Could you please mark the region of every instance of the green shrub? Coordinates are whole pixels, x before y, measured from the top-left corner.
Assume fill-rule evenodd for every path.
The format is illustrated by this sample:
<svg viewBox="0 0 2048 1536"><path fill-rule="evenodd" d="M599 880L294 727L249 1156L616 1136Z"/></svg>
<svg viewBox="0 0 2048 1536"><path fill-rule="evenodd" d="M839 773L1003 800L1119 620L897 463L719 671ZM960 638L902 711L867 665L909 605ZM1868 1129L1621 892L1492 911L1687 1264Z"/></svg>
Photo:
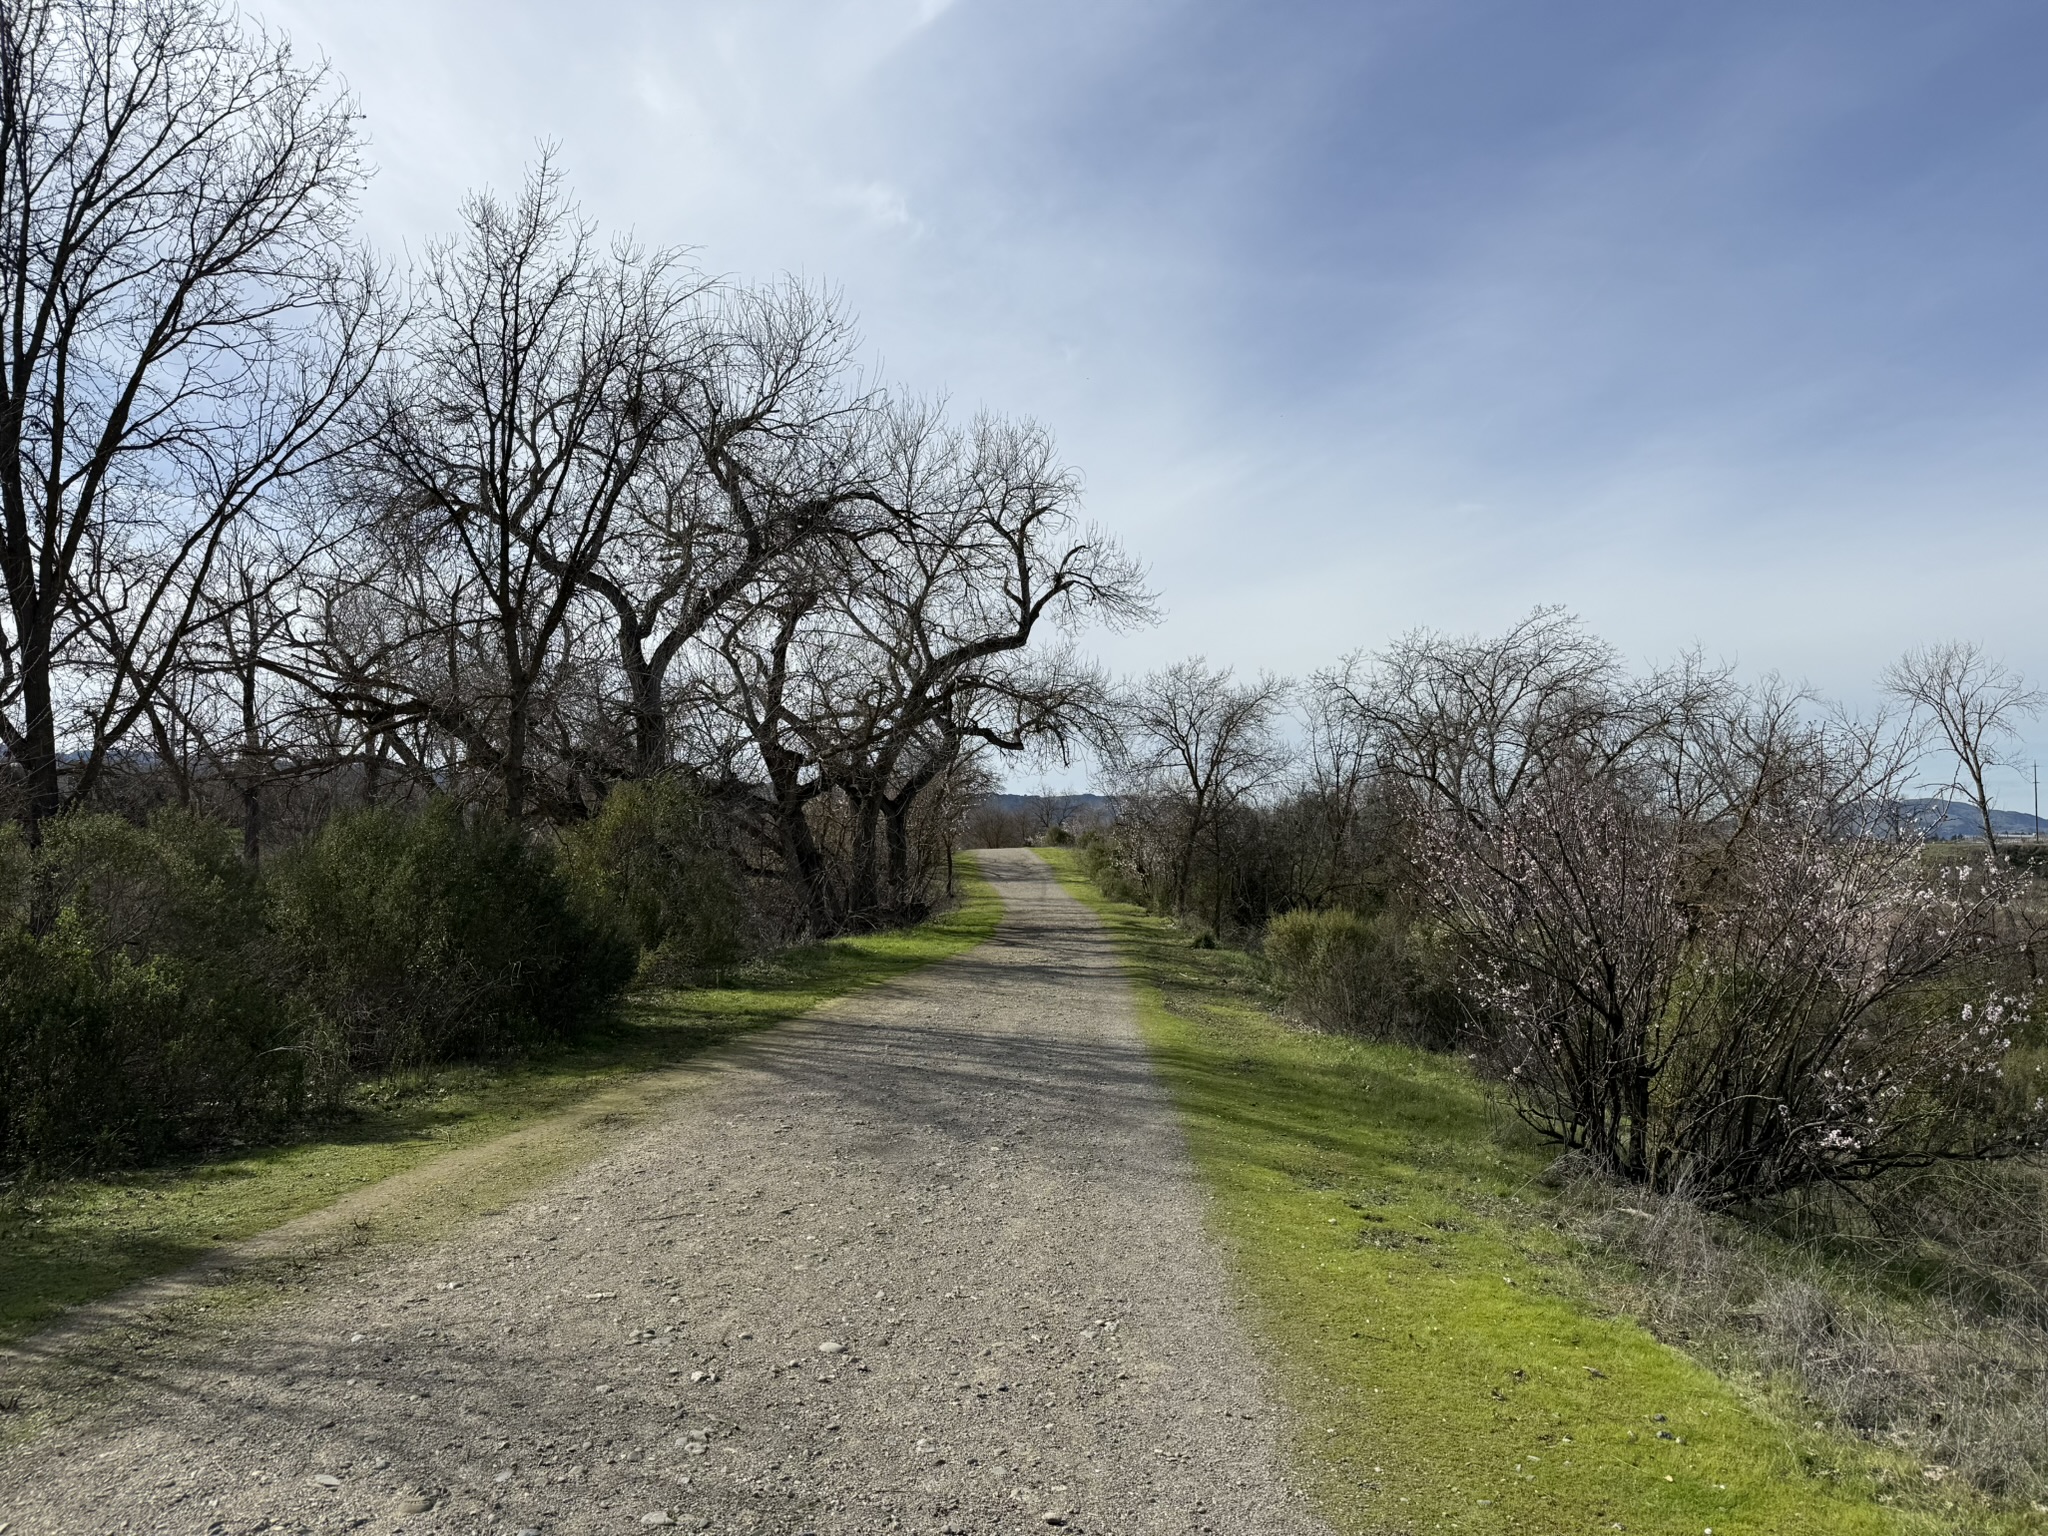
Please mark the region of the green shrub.
<svg viewBox="0 0 2048 1536"><path fill-rule="evenodd" d="M319 1044L353 1071L510 1055L575 1035L607 1015L633 971L632 950L616 933L589 919L575 903L549 855L514 827L443 800L414 815L379 808L336 817L314 838L277 862L272 873L274 923L292 966L294 987L318 1019Z"/></svg>
<svg viewBox="0 0 2048 1536"><path fill-rule="evenodd" d="M1263 951L1293 1009L1307 1021L1321 1027L1439 1046L1456 1037L1457 1017L1447 991L1436 982L1433 954L1421 935L1392 907L1369 916L1342 909L1289 911L1273 919L1266 932Z"/></svg>
<svg viewBox="0 0 2048 1536"><path fill-rule="evenodd" d="M73 815L50 827L40 854L40 874L59 910L72 913L89 926L93 950L104 956L119 953L139 963L159 955L173 956L230 988L262 981L264 950L264 894L257 873L240 858L238 839L225 825L174 808L158 812L144 828L110 814Z"/></svg>
<svg viewBox="0 0 2048 1536"><path fill-rule="evenodd" d="M1150 893L1141 875L1130 867L1118 841L1098 830L1091 830L1083 835L1080 844L1084 869L1089 878L1108 900L1150 907Z"/></svg>
<svg viewBox="0 0 2048 1536"><path fill-rule="evenodd" d="M309 1089L307 1061L297 1046L296 1013L269 965L260 888L238 859L230 832L182 812L164 812L143 829L111 816L73 816L55 825L33 858L16 838L0 848L0 1166L36 1172L70 1171L146 1160L238 1135L263 1134L299 1111ZM49 932L31 932L25 906L30 885L40 884L55 912Z"/></svg>
<svg viewBox="0 0 2048 1536"><path fill-rule="evenodd" d="M242 860L231 829L184 812L162 812L143 828L109 815L71 816L52 826L34 854L15 830L0 827L0 1172L59 1173L130 1164L225 1142L271 1137L312 1104L332 1101L354 1072L514 1054L582 1031L608 1012L634 968L631 944L576 905L549 855L516 829L442 803L417 816L377 810L338 818L262 877Z"/></svg>
<svg viewBox="0 0 2048 1536"><path fill-rule="evenodd" d="M26 841L19 826L9 823L0 823L0 930L26 919L26 904L33 865Z"/></svg>
<svg viewBox="0 0 2048 1536"><path fill-rule="evenodd" d="M1263 950L1294 1007L1311 1021L1326 1025L1349 1025L1354 1015L1351 993L1356 975L1363 967L1376 943L1368 920L1351 911L1298 909L1273 918L1265 934Z"/></svg>
<svg viewBox="0 0 2048 1536"><path fill-rule="evenodd" d="M629 938L639 951L641 975L652 981L677 984L715 975L748 958L755 947L741 890L714 813L686 784L674 778L623 784L610 793L598 817L564 834L562 867L585 911Z"/></svg>

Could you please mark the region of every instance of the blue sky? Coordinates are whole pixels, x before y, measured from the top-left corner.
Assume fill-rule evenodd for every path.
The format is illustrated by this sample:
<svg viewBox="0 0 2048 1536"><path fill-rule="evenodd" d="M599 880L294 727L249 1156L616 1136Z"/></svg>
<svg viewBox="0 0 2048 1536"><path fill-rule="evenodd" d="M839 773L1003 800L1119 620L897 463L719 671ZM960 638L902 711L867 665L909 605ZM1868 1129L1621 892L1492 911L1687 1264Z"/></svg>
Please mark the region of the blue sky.
<svg viewBox="0 0 2048 1536"><path fill-rule="evenodd" d="M2048 491L2048 8L2015 2L1674 5L1458 0L1273 5L1057 0L686 0L539 5L517 0L256 0L261 16L332 59L361 96L380 174L368 207L374 237L396 250L446 228L466 187L514 185L539 140L554 140L589 213L740 277L792 271L842 287L880 367L913 389L1046 420L1087 479L1089 510L1149 560L1168 615L1155 631L1099 641L1118 668L1187 654L1298 673L1416 626L1496 630L1537 603L1564 603L1640 660L1698 645L1751 671L1776 670L1863 705L1883 664L1913 642L1972 637L2048 679L2040 600Z"/></svg>

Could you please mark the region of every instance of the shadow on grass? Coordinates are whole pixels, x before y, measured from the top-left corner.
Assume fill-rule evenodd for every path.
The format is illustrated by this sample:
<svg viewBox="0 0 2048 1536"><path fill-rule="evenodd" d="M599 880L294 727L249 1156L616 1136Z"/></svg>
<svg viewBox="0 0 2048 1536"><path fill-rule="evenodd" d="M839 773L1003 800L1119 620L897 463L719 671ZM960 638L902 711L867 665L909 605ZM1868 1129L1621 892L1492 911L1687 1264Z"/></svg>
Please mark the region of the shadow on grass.
<svg viewBox="0 0 2048 1536"><path fill-rule="evenodd" d="M969 872L959 905L917 928L831 941L748 967L725 986L642 994L629 999L616 1025L566 1048L517 1063L404 1074L357 1085L342 1110L296 1141L175 1165L12 1190L0 1197L0 1343L20 1338L67 1310L196 1262L219 1245L252 1237L445 1154L560 1115L615 1085L692 1060L740 1036L776 1025L857 989L889 981L983 942L996 928L1002 908L993 886Z"/></svg>

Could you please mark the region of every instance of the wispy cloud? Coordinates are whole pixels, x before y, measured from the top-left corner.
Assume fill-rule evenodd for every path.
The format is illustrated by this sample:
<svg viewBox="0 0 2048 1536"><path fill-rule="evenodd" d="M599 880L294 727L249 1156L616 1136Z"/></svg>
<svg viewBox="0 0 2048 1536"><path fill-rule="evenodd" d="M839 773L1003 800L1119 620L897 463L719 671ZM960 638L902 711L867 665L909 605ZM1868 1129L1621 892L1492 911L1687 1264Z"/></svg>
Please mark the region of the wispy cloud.
<svg viewBox="0 0 2048 1536"><path fill-rule="evenodd" d="M2035 81L2048 15L2017 0L1831 0L1790 8L1316 0L1275 10L1208 0L1041 0L1025 7L918 0L597 0L574 15L533 0L257 0L268 16L329 53L361 90L384 173L371 205L380 237L394 244L445 225L464 186L513 181L539 138L555 138L592 212L739 274L795 269L842 286L894 371L915 387L1047 419L1086 473L1093 510L1154 560L1172 617L1156 633L1104 640L1124 664L1196 649L1296 671L1419 622L1486 628L1544 600L1571 603L1637 654L1667 654L1690 640L1851 693L1906 643L1963 628L2048 675L2048 640L2020 595L2044 575L2035 526L2048 468L2048 208L2024 194L2048 156L2048 104Z"/></svg>
<svg viewBox="0 0 2048 1536"><path fill-rule="evenodd" d="M922 232L922 224L912 216L906 195L900 188L879 180L841 185L833 189L829 200L834 205L851 210L870 226L888 230L905 230L913 234Z"/></svg>

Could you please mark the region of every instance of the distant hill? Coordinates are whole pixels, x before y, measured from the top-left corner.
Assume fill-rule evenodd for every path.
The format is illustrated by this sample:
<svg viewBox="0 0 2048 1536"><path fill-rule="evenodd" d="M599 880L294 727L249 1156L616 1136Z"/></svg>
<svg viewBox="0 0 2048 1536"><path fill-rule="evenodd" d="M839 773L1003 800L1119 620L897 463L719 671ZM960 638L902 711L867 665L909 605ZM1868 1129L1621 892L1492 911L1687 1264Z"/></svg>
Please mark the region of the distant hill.
<svg viewBox="0 0 2048 1536"><path fill-rule="evenodd" d="M967 847L1010 847L1059 838L1053 836L1056 829L1070 839L1093 829L1106 826L1115 820L1114 802L1108 797L1096 794L1048 795L1001 793L985 796L976 804L963 829L963 842Z"/></svg>
<svg viewBox="0 0 2048 1536"><path fill-rule="evenodd" d="M1101 820L1113 819L1114 804L1110 797L1091 793L1049 795L998 793L985 796L981 803L991 809L1028 814L1036 813L1044 809L1055 808L1071 813L1085 813Z"/></svg>
<svg viewBox="0 0 2048 1536"><path fill-rule="evenodd" d="M1035 794L997 793L983 797L977 808L1000 818L1016 818L1020 826L1034 830L1060 823L1072 830L1105 825L1116 818L1113 798L1095 793L1044 796ZM1898 807L1929 841L1950 841L1982 837L1981 819L1976 808L1967 802L1934 798L1900 800ZM2048 830L2048 816L2038 820L2031 814L1994 808L1992 815L1993 831L2001 838L2032 838Z"/></svg>
<svg viewBox="0 0 2048 1536"><path fill-rule="evenodd" d="M1968 802L1930 798L1900 801L1899 807L1930 841L1945 841L1983 837L1982 819L1976 807ZM2031 814L1993 808L1991 813L1992 829L1997 836L2018 838L2038 836L2048 825L2048 817L2038 820Z"/></svg>

